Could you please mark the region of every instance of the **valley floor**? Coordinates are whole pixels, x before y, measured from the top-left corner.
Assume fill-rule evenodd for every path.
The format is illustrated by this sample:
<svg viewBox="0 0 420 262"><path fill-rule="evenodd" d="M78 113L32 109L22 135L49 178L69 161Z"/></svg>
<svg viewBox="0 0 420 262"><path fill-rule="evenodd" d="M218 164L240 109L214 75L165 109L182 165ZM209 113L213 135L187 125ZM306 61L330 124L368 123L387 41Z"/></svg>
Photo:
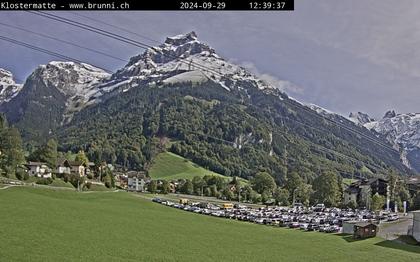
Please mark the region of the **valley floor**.
<svg viewBox="0 0 420 262"><path fill-rule="evenodd" d="M166 207L125 192L106 193L101 191L88 194L65 190L54 190L41 188L19 187L12 187L0 191L0 241L3 245L0 249L0 257L2 261L242 261L415 261L420 260L420 247L405 245L377 238L355 241L349 236L300 231L264 226L200 215Z"/></svg>

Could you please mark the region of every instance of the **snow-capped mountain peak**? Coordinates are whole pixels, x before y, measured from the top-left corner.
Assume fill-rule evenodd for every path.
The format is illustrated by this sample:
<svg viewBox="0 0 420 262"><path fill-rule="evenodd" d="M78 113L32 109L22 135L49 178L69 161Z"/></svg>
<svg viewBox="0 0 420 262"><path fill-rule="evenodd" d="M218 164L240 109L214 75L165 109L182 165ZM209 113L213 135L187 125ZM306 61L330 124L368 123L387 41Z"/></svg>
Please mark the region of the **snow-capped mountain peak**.
<svg viewBox="0 0 420 262"><path fill-rule="evenodd" d="M53 61L45 65L41 65L34 73L37 77L41 78L46 85L52 86L56 87L59 91L68 96L73 96L77 95L82 96L86 95L91 87L96 85L111 75L100 69L84 63Z"/></svg>
<svg viewBox="0 0 420 262"><path fill-rule="evenodd" d="M0 68L0 104L10 101L13 98L19 93L22 88L22 84L17 84L13 78L13 74L10 71Z"/></svg>
<svg viewBox="0 0 420 262"><path fill-rule="evenodd" d="M366 128L373 130L384 135L392 143L400 148L402 152L401 158L406 165L413 168L418 171L420 171L420 113L416 113L396 114L394 110L389 110L382 119L364 124Z"/></svg>
<svg viewBox="0 0 420 262"><path fill-rule="evenodd" d="M373 121L375 121L375 119L370 117L368 114L361 112L351 112L349 115L349 120L350 120L355 123L360 125L364 125Z"/></svg>
<svg viewBox="0 0 420 262"><path fill-rule="evenodd" d="M130 61L127 65L112 76L113 81L109 82L102 91L110 92L116 90L125 91L134 86L138 86L144 84L152 85L173 84L183 82L189 82L198 83L212 81L218 84L227 90L238 89L245 89L250 86L269 92L277 92L278 90L273 86L252 74L244 68L229 62L222 58L208 45L199 41L196 32L192 32L185 34L172 37L168 37L164 43L156 47L149 48L143 53L130 59Z"/></svg>
<svg viewBox="0 0 420 262"><path fill-rule="evenodd" d="M67 101L64 116L64 123L70 120L75 112L79 111L86 106L94 102L93 96L97 95L99 86L105 81L110 78L111 75L103 70L88 64L72 62L52 61L45 65L41 65L32 73L28 79L31 80L29 86L24 85L24 89L37 87L38 83L42 83L47 87L56 89L66 97Z"/></svg>
<svg viewBox="0 0 420 262"><path fill-rule="evenodd" d="M392 118L396 116L395 110L390 110L386 112L383 118Z"/></svg>

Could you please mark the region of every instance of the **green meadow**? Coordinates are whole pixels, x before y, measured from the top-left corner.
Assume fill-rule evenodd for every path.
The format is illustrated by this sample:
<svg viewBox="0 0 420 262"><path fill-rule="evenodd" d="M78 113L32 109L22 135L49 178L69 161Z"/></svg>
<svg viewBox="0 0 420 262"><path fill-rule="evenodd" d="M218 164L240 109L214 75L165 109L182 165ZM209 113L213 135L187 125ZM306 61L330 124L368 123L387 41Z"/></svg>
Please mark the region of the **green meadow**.
<svg viewBox="0 0 420 262"><path fill-rule="evenodd" d="M184 179L191 179L195 176L204 177L202 176L208 175L223 176L221 175L206 169L178 155L174 154L170 152L165 152L159 154L154 161L149 173L152 179L163 179L167 180Z"/></svg>
<svg viewBox="0 0 420 262"><path fill-rule="evenodd" d="M14 187L0 190L0 261L165 261L335 261L420 261L420 248L396 243L377 238L355 241L346 236L314 232L304 232L297 230L271 227L196 214L160 205L144 199L137 195L124 192L95 192L83 193L66 190L23 187Z"/></svg>

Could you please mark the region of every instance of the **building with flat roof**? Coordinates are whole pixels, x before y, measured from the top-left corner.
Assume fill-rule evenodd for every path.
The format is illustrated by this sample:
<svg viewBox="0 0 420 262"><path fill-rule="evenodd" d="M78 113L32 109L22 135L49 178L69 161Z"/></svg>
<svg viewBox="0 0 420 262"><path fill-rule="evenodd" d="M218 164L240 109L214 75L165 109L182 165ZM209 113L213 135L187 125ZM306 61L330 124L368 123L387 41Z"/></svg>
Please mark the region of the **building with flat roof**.
<svg viewBox="0 0 420 262"><path fill-rule="evenodd" d="M413 238L417 240L416 241L420 242L420 210L416 210L418 211L413 211L413 219L412 234Z"/></svg>

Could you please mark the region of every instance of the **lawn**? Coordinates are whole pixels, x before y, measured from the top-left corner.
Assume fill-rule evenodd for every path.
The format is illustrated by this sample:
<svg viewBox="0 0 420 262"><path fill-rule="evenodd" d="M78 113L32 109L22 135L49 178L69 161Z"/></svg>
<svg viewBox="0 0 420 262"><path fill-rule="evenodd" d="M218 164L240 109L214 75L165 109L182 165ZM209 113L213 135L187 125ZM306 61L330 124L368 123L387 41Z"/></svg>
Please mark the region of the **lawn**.
<svg viewBox="0 0 420 262"><path fill-rule="evenodd" d="M64 190L55 190L21 187L0 190L0 240L2 244L0 251L1 261L242 261L416 261L420 261L420 248L391 242L376 238L352 242L351 238L329 234L271 227L195 214L163 206L141 198L137 195L124 192L104 192L80 193Z"/></svg>
<svg viewBox="0 0 420 262"><path fill-rule="evenodd" d="M200 176L211 175L222 176L219 174L215 173L197 165L190 161L178 155L174 154L170 152L165 152L160 154L156 157L152 166L149 172L152 179L160 179L171 180L183 178L186 179L191 179L195 176Z"/></svg>
<svg viewBox="0 0 420 262"><path fill-rule="evenodd" d="M60 179L54 179L52 183L48 185L51 186L58 187L62 187L74 189L76 188L69 182L65 182L64 180Z"/></svg>

